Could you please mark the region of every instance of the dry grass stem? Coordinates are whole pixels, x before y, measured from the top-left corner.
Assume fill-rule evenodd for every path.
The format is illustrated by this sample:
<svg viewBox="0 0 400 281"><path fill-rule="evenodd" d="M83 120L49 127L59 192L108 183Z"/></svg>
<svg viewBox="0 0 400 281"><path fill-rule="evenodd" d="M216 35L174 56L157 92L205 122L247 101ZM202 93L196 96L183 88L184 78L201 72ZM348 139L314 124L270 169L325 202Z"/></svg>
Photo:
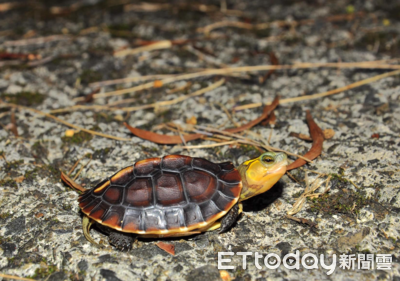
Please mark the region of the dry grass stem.
<svg viewBox="0 0 400 281"><path fill-rule="evenodd" d="M332 95L348 90L367 84L374 82L381 79L400 74L400 70L395 70L397 71L393 71L378 75L365 79L356 82L343 87L338 88L336 89L321 93L312 95L302 96L294 98L289 98L280 100L280 104L281 104L300 101L304 100L308 100L315 99L327 96Z"/></svg>
<svg viewBox="0 0 400 281"><path fill-rule="evenodd" d="M52 36L34 38L17 40L13 41L7 41L3 43L3 46L11 47L12 46L23 46L35 44L43 44L54 41L67 40L71 39L71 37L66 35L50 35Z"/></svg>
<svg viewBox="0 0 400 281"><path fill-rule="evenodd" d="M84 165L82 165L82 166L78 172L73 179L75 181L78 177L82 171L84 167L85 167L90 163L92 159L92 155L90 155L90 158L88 162Z"/></svg>
<svg viewBox="0 0 400 281"><path fill-rule="evenodd" d="M274 26L279 27L294 27L300 25L305 25L314 24L316 20L310 19L300 20L302 21L284 20L279 20L271 22L265 23L252 24L244 22L234 21L228 21L226 20L214 23L201 28L197 28L197 32L201 32L208 35L212 30L225 27L233 27L252 30L260 30L269 28ZM360 13L348 14L340 15L336 15L325 18L324 20L332 22L344 20L351 20L357 17L364 15L361 11Z"/></svg>
<svg viewBox="0 0 400 281"><path fill-rule="evenodd" d="M173 89L167 91L168 94L172 94L178 92L183 91L190 87L192 84L192 82L187 82L186 84L180 87L177 87Z"/></svg>
<svg viewBox="0 0 400 281"><path fill-rule="evenodd" d="M150 51L162 49L166 49L171 48L173 44L170 40L162 40L164 41L159 41L155 43L145 46L143 46L131 49L126 49L114 52L114 56L117 57L124 57L128 55L132 55L148 51Z"/></svg>
<svg viewBox="0 0 400 281"><path fill-rule="evenodd" d="M190 45L189 45L185 47L185 51L186 50L195 55L201 60L214 65L218 67L228 67L227 65L222 63L217 59L209 55L205 54L198 50L194 48Z"/></svg>
<svg viewBox="0 0 400 281"><path fill-rule="evenodd" d="M171 83L183 80L191 79L208 76L219 75L224 75L237 72L246 72L272 70L293 69L302 69L319 68L323 67L328 68L354 68L377 69L400 69L400 65L383 64L379 64L372 62L368 64L364 62L360 63L344 63L299 63L291 65L270 65L248 66L236 67L217 69L207 69L203 71L191 73L187 73L157 81L150 82L133 87L109 92L94 94L92 98L103 98L113 96L117 96L140 91L156 87L164 86ZM79 97L74 99L74 101L83 101L85 97ZM391 76L396 74L392 74L384 77Z"/></svg>
<svg viewBox="0 0 400 281"><path fill-rule="evenodd" d="M20 280L31 281L35 279L21 277L12 275L4 274L5 273L0 273L0 277L1 277L5 278L10 279Z"/></svg>
<svg viewBox="0 0 400 281"><path fill-rule="evenodd" d="M28 107L14 104L10 103L0 103L1 108L2 107L6 107L17 108L30 111L35 113L52 119L69 127L86 132L90 134L106 138L122 141L130 141L130 139L123 138L117 137L110 135L105 134L84 128L70 123L50 114Z"/></svg>
<svg viewBox="0 0 400 281"><path fill-rule="evenodd" d="M228 136L232 138L236 138L238 143L253 145L254 146L263 148L269 151L285 152L286 154L300 158L310 163L314 163L309 159L307 159L307 158L297 154L292 153L288 151L273 147L250 139L242 136L241 135L232 133L225 131L220 130L213 128L201 126L195 126L195 127L207 132L217 133L223 135ZM199 133L199 130L194 132Z"/></svg>
<svg viewBox="0 0 400 281"><path fill-rule="evenodd" d="M361 86L367 84L377 81L381 79L400 74L400 70L396 70L378 75L365 79L356 82L343 87L320 93L312 95L308 95L292 98L281 99L279 103L282 104L300 101L309 100L315 99L327 96L332 95ZM233 111L238 111L246 109L254 108L259 107L263 105L262 103L252 103L254 104L249 104L241 106L235 107Z"/></svg>
<svg viewBox="0 0 400 281"><path fill-rule="evenodd" d="M183 146L179 146L179 147L187 149L195 149L208 148L221 146L233 144L237 144L239 142L237 141L228 141L226 142L217 143L213 144L198 145L186 146L188 145Z"/></svg>
<svg viewBox="0 0 400 281"><path fill-rule="evenodd" d="M108 86L118 84L129 83L138 82L142 82L152 80L170 78L175 76L177 75L162 74L159 74L155 75L150 75L134 77L129 77L118 79L101 81L90 83L89 86L95 88L104 86Z"/></svg>
<svg viewBox="0 0 400 281"><path fill-rule="evenodd" d="M129 107L114 107L98 105L93 105L89 106L85 105L79 105L53 110L52 109L51 113L58 113L74 111L79 110L101 110L114 111L118 110L126 112L131 112L145 109L154 108L157 110L161 107L165 106L169 106L183 101L190 98L201 95L205 93L213 90L221 86L225 81L225 79L220 79L220 80L206 87L196 91L190 94L182 96L172 100L162 101L154 103L137 106Z"/></svg>
<svg viewBox="0 0 400 281"><path fill-rule="evenodd" d="M235 127L239 127L240 125L236 122L234 120L232 116L225 106L221 103L217 102L216 104L221 107L221 108L227 116L228 118L232 123Z"/></svg>
<svg viewBox="0 0 400 281"><path fill-rule="evenodd" d="M293 215L301 211L306 201L307 197L311 198L315 198L320 196L329 191L329 184L331 177L332 176L328 176L328 178L322 181L319 179L323 176L322 175L318 175L316 179L310 184L307 173L305 173L305 177L306 187L304 191L296 201L293 206L292 209L287 212L288 215ZM324 182L326 185L325 191L322 193L314 193L314 191L318 189Z"/></svg>
<svg viewBox="0 0 400 281"><path fill-rule="evenodd" d="M80 162L83 158L82 156L80 159L78 159L69 171L67 175L68 176L70 176Z"/></svg>

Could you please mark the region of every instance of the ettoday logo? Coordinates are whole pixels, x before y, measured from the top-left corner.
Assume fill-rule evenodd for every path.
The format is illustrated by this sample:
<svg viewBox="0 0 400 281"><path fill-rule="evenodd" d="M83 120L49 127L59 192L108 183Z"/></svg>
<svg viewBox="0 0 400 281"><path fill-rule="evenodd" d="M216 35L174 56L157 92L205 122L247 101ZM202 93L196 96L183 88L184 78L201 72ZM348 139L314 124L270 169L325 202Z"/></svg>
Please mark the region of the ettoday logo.
<svg viewBox="0 0 400 281"><path fill-rule="evenodd" d="M277 269L282 263L285 268L299 270L301 266L306 269L317 269L320 267L327 270L326 274L330 275L335 271L337 258L336 253L331 256L332 261L329 265L323 254L319 255L319 260L317 255L311 253L307 253L300 257L300 253L297 249L294 253L286 254L281 260L280 256L274 253L267 254L265 257L257 252L254 253L250 252L237 252L236 256L242 256L242 265L243 269L247 269L247 257L254 257L254 263L257 269L263 269L263 265L268 269ZM357 263L357 269L374 269L374 254L357 254L359 255L351 254L352 255L340 254L339 267L345 270L354 270ZM376 269L387 270L391 269L392 256L389 254L377 254L376 256L375 263ZM236 254L232 252L218 252L218 269L235 269L235 266L228 264L232 262L232 259L226 256L233 256Z"/></svg>

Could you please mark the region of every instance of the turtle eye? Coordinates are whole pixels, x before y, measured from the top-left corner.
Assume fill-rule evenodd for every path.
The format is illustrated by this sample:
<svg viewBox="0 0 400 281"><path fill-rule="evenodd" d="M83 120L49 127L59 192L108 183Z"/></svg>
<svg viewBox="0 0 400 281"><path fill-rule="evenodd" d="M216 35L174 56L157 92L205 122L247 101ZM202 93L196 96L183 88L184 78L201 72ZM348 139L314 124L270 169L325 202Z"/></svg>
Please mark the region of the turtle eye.
<svg viewBox="0 0 400 281"><path fill-rule="evenodd" d="M262 161L265 163L270 164L274 162L274 158L268 155L264 155L262 158Z"/></svg>

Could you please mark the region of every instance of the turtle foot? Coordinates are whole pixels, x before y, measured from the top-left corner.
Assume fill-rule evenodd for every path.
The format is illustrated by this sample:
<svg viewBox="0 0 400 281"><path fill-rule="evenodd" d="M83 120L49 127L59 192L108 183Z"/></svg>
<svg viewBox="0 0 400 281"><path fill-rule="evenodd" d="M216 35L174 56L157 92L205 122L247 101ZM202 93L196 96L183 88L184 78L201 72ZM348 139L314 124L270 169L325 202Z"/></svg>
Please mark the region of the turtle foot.
<svg viewBox="0 0 400 281"><path fill-rule="evenodd" d="M115 231L111 231L108 239L110 244L116 247L116 249L123 252L128 251L132 249L132 245L136 238L134 235Z"/></svg>
<svg viewBox="0 0 400 281"><path fill-rule="evenodd" d="M237 204L233 206L229 211L222 219L220 224L221 224L220 228L219 233L223 233L227 231L234 223L239 215L241 211L241 209L240 204Z"/></svg>

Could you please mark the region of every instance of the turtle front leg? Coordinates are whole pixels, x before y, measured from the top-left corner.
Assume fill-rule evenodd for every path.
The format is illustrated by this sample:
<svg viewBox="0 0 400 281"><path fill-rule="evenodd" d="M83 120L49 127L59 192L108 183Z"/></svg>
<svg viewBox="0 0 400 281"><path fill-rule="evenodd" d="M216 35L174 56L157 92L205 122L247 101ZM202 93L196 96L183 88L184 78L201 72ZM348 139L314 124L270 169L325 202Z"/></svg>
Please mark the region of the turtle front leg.
<svg viewBox="0 0 400 281"><path fill-rule="evenodd" d="M237 218L242 211L242 205L243 204L239 203L235 205L229 210L229 211L221 220L220 224L220 228L219 233L222 233L228 230L233 224L237 219Z"/></svg>
<svg viewBox="0 0 400 281"><path fill-rule="evenodd" d="M108 237L109 241L110 244L116 247L117 250L122 251L127 251L131 250L133 242L136 240L136 236L132 234L128 233L119 232L119 231L110 230L110 233Z"/></svg>

